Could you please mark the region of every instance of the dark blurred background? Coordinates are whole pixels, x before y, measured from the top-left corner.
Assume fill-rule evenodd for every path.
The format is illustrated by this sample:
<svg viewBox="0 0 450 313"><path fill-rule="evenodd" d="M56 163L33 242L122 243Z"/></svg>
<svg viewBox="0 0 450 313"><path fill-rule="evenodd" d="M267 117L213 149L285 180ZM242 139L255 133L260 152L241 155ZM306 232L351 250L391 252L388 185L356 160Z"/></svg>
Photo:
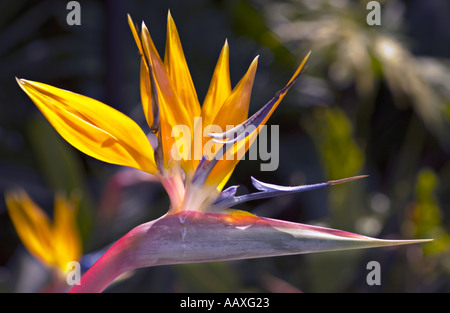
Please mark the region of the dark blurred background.
<svg viewBox="0 0 450 313"><path fill-rule="evenodd" d="M62 140L18 86L15 77L39 81L95 98L129 115L139 123L144 123L139 92L139 57L125 17L128 12L136 22L145 21L160 53L164 54L167 14L169 8L176 23L200 102L206 93L219 54L226 38L230 46L230 68L233 87L237 83L255 56L260 55L250 108L253 113L268 101L289 79L304 56L311 50L308 68L277 109L268 124L280 126L280 165L275 172L260 172L260 161L243 160L239 163L229 183L241 185L240 192L252 189L250 177L282 185L313 183L362 174L371 175L366 179L327 189L244 204L240 208L263 216L332 227L381 238L434 238L433 243L399 247L324 253L239 261L167 266L137 270L109 288L110 292L420 292L450 292L449 209L450 160L450 2L443 0L381 1L381 25L367 25L367 1L334 0L250 1L239 0L149 1L81 1L81 25L67 25L67 1L1 0L0 8L0 193L15 187L24 188L37 203L52 215L54 193L61 191L82 194L79 218L85 253L94 252L117 239L134 226L162 215L168 209L168 199L161 187L150 179L101 162L84 155ZM0 202L0 292L36 291L42 269L23 247L12 225L2 198ZM373 260L381 264L381 286L368 286L366 264Z"/></svg>

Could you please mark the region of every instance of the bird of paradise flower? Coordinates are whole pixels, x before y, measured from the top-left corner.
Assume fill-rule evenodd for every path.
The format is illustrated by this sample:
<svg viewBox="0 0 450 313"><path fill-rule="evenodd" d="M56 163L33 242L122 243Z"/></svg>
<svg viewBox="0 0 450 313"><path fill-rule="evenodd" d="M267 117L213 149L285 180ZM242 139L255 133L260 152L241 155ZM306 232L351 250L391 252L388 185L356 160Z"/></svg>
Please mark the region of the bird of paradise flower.
<svg viewBox="0 0 450 313"><path fill-rule="evenodd" d="M5 200L11 220L23 244L32 255L50 270L52 281L41 291L58 291L67 289L66 276L72 269L70 264L81 260L83 247L79 230L76 219L78 208L78 201L73 197L69 199L60 194L55 195L53 222L37 203L36 204L24 190L15 190L6 192Z"/></svg>
<svg viewBox="0 0 450 313"><path fill-rule="evenodd" d="M252 184L259 191L235 197L238 185L223 189L239 160L238 156L249 149L260 131L288 91L301 74L308 58L308 53L284 88L277 92L273 98L248 119L249 102L258 60L256 57L245 74L235 87L231 88L229 68L229 49L227 41L223 46L204 102L200 105L185 58L176 26L169 11L167 26L167 38L164 59L159 56L146 25L142 22L141 33L128 15L128 21L139 52L140 60L140 91L144 114L152 133L147 136L137 124L124 114L96 100L42 83L17 78L18 83L62 137L79 150L93 157L106 162L135 168L152 174L159 178L170 198L170 207L167 213L158 219L139 225L118 240L82 277L80 283L72 288L70 292L101 292L120 274L136 268L169 264L241 259L394 245L423 242L425 240L382 240L333 229L259 217L250 213L230 208L242 202L320 188L350 181L363 177L359 176L310 185L289 187L268 184L252 178ZM205 148L212 137L215 146L197 158L191 148L199 139ZM187 126L192 132L189 138L175 134L172 129L179 125ZM226 125L236 126L229 131L218 133L208 131L209 125L217 125L224 130ZM157 145L151 146L148 136L156 137ZM209 133L209 138L197 138L197 134ZM221 158L226 153L231 154L235 158ZM202 127L200 133L194 130Z"/></svg>

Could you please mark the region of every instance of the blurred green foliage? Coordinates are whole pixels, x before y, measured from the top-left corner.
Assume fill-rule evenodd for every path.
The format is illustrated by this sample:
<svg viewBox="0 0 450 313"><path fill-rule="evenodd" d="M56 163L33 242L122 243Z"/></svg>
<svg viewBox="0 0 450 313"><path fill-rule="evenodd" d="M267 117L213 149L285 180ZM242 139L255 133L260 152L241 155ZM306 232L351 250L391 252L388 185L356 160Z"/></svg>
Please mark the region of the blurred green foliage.
<svg viewBox="0 0 450 313"><path fill-rule="evenodd" d="M361 174L362 167L364 163L364 156L355 141L351 123L342 110L337 107L333 108L321 107L323 108L314 108L308 118L303 120L303 124L309 135L314 141L318 157L320 158L325 177L331 180L340 177L349 177ZM351 227L356 217L352 212L359 212L361 203L354 194L358 194L358 187L362 184L345 184L331 189L328 195L328 204L331 214L329 218L331 225L338 225L341 227Z"/></svg>
<svg viewBox="0 0 450 313"><path fill-rule="evenodd" d="M367 173L368 178L323 190L249 203L241 208L260 215L299 222L323 225L383 238L435 238L432 243L391 249L375 249L203 264L188 264L137 270L110 287L107 291L184 292L296 292L401 292L406 291L423 292L450 291L449 213L450 155L450 50L447 44L450 40L450 4L444 0L422 1L382 1L381 26L366 25L366 1L311 0L149 1L81 1L81 26L67 26L65 1L5 1L0 3L0 156L0 188L2 193L16 185L26 189L40 205L50 211L55 191L78 192L84 195L79 223L82 229L86 253L94 252L117 239L133 226L164 214L169 202L159 185L150 179L97 161L78 152L56 134L16 84L14 76L44 82L98 99L122 111L144 126L139 94L139 58L125 18L129 12L136 21L145 20L160 53L164 46L167 10L170 9L179 30L185 54L201 101L206 92L220 50L227 37L230 47L231 83L236 84L256 54L260 56L250 109L255 112L283 86L307 52L312 50L307 69L272 117L268 124L280 125L280 165L276 172L259 172L259 162L245 160L238 165L229 184L240 184L243 191L250 188L250 176L269 182L285 185L319 182ZM37 274L35 263L23 249L1 201L0 206L0 291L36 291L46 280ZM368 286L366 264L372 260L379 261L382 271L382 286Z"/></svg>
<svg viewBox="0 0 450 313"><path fill-rule="evenodd" d="M423 250L426 255L433 254L438 254L449 251L450 247L450 238L442 223L442 210L435 192L439 184L439 180L435 172L432 169L426 168L421 170L418 174L417 180L415 188L416 199L414 204L412 204L412 220L415 236L422 237L436 238L433 242L426 245Z"/></svg>

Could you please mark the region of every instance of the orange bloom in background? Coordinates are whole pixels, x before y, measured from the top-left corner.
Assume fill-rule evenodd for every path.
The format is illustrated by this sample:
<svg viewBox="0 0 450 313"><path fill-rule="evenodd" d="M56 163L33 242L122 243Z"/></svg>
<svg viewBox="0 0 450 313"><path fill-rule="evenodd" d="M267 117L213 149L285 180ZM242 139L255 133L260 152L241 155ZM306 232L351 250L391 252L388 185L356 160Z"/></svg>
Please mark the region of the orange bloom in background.
<svg viewBox="0 0 450 313"><path fill-rule="evenodd" d="M53 220L31 199L25 191L21 190L7 192L5 196L6 203L10 217L19 237L23 244L32 255L47 267L56 269L63 275L69 270L67 266L70 261L80 261L82 254L82 244L76 219L77 211L77 204L60 195L56 195L55 199Z"/></svg>

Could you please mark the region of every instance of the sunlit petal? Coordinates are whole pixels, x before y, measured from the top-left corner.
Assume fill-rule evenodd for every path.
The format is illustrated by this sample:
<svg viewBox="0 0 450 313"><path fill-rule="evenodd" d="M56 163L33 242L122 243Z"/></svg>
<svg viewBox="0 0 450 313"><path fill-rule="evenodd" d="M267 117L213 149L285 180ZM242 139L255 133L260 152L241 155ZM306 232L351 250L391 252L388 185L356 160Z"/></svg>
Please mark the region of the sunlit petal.
<svg viewBox="0 0 450 313"><path fill-rule="evenodd" d="M195 88L189 71L178 33L174 20L173 20L169 11L167 23L167 36L164 63L167 73L181 101L186 108L190 117L200 116L201 112L200 106Z"/></svg>
<svg viewBox="0 0 450 313"><path fill-rule="evenodd" d="M134 39L138 48L139 52L141 56L144 56L144 52L143 48L142 43L135 25L132 20L131 16L128 14L127 13L127 17L128 23L130 28Z"/></svg>
<svg viewBox="0 0 450 313"><path fill-rule="evenodd" d="M148 124L151 129L154 130L157 128L159 121L159 114L158 110L154 110L155 105L152 101L152 91L149 69L149 64L148 64L144 54L143 46L135 25L132 20L130 15L128 13L127 17L129 26L131 30L140 54L141 55L140 76L140 88L141 100L144 113Z"/></svg>
<svg viewBox="0 0 450 313"><path fill-rule="evenodd" d="M231 93L231 87L229 67L229 48L227 40L222 49L217 63L214 72L209 88L202 106L202 110L203 124L206 126L212 124L220 109L223 103L224 103Z"/></svg>
<svg viewBox="0 0 450 313"><path fill-rule="evenodd" d="M231 125L235 126L243 122L247 119L252 89L256 72L258 61L258 57L256 57L251 64L246 73L232 91L229 96L220 108L213 121L212 124L217 125L224 130Z"/></svg>
<svg viewBox="0 0 450 313"><path fill-rule="evenodd" d="M153 129L154 121L154 114L152 108L152 99L151 84L149 70L144 57L141 57L140 74L140 88L141 100L145 116L149 127Z"/></svg>
<svg viewBox="0 0 450 313"><path fill-rule="evenodd" d="M160 138L164 159L164 168L169 169L174 162L178 161L174 154L173 148L180 144L180 141L188 141L183 145L190 147L191 145L193 133L187 138L172 135L172 128L178 125L186 125L191 131L193 128L193 118L189 116L188 111L182 102L172 84L170 79L167 74L165 68L155 47L147 28L143 22L141 33L141 38L145 55L151 70L150 79L154 79L158 96L158 104L160 116ZM183 158L180 160L184 170L188 172L193 171L194 164L191 162L192 158Z"/></svg>
<svg viewBox="0 0 450 313"><path fill-rule="evenodd" d="M63 138L79 150L95 158L109 163L132 167L151 173L156 173L156 169L152 147L140 127L130 118L118 111L94 99L41 83L18 79L19 85L28 95L48 120Z"/></svg>

